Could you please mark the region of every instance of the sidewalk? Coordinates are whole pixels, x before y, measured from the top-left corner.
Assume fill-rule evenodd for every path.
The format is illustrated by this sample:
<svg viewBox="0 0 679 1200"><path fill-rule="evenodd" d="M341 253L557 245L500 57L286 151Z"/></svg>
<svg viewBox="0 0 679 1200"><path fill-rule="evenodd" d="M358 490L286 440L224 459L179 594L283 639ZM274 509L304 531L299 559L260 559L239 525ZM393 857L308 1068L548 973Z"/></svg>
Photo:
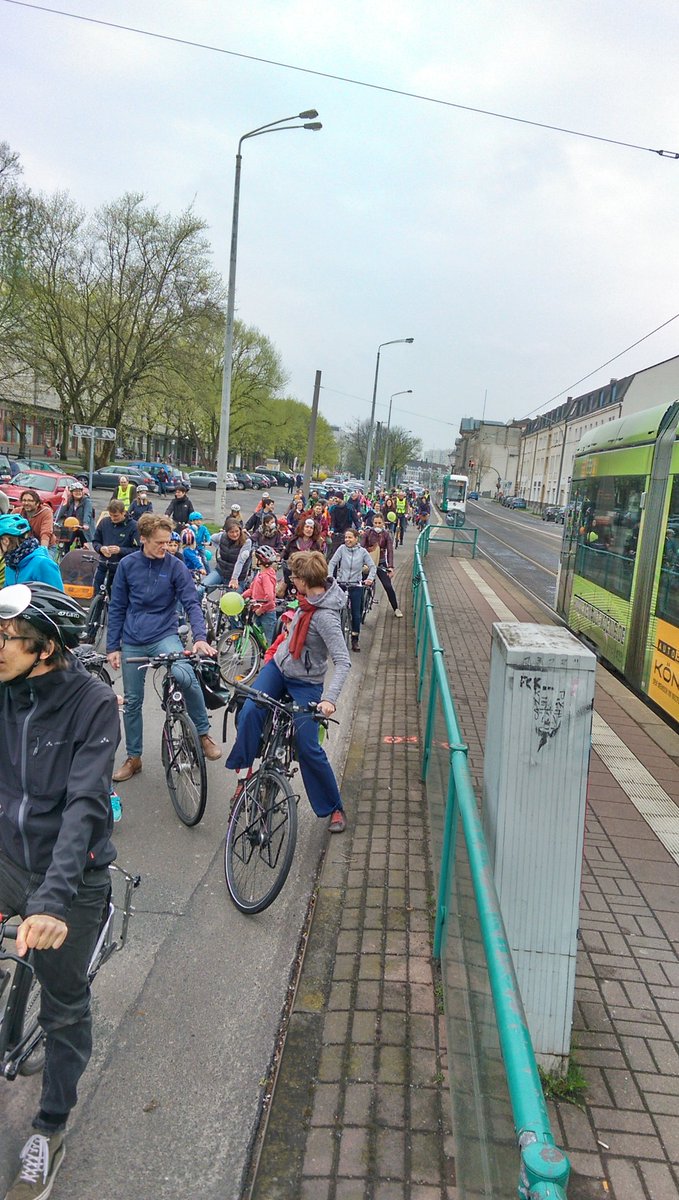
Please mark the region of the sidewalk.
<svg viewBox="0 0 679 1200"><path fill-rule="evenodd" d="M419 733L408 560L412 541L397 571L397 590L406 619L394 620L383 596L362 637L364 672L342 791L351 821L345 836L330 839L305 957L260 1156L251 1200L451 1200L456 1194L443 1017L438 1013L440 992L430 956L431 869L425 800L419 778ZM599 667L589 791L573 1045L589 1089L580 1107L562 1102L549 1105L554 1136L572 1161L569 1200L677 1200L679 1193L679 903L679 738L605 669ZM481 790L491 626L495 620L548 621L546 611L484 560L450 559L450 545L433 542L425 565L449 678L478 794ZM654 803L675 856L668 852L638 810Z"/></svg>

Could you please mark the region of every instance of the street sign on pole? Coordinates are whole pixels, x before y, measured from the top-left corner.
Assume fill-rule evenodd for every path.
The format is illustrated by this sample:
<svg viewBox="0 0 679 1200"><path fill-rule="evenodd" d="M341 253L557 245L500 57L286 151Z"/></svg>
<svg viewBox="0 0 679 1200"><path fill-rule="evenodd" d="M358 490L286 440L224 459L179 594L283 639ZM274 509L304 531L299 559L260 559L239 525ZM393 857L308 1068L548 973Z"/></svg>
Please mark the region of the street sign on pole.
<svg viewBox="0 0 679 1200"><path fill-rule="evenodd" d="M92 491L92 487L94 468L94 449L96 440L102 440L115 441L117 437L117 432L115 428L90 426L77 424L72 425L73 436L90 439L89 470L89 490Z"/></svg>

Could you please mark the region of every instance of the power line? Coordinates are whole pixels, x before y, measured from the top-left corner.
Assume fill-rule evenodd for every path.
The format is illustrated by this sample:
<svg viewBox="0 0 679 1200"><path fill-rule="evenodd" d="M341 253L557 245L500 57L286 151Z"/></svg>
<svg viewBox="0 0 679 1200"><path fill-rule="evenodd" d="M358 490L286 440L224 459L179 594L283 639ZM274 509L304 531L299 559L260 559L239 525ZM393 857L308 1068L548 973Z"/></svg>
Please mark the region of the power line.
<svg viewBox="0 0 679 1200"><path fill-rule="evenodd" d="M232 50L223 47L105 20L29 2L25 0L3 0L8 4L142 36L196 49L208 51L350 85L480 115L608 144L655 154L662 157L679 161L679 152L659 149L604 136L468 105L377 83Z"/></svg>
<svg viewBox="0 0 679 1200"><path fill-rule="evenodd" d="M679 312L665 321L660 325L640 338L625 349L612 357L558 393L549 400L540 404L533 410L526 414L527 418L534 415L541 409L559 399L564 395L569 394L580 384L588 379L661 330L679 318Z"/></svg>
<svg viewBox="0 0 679 1200"><path fill-rule="evenodd" d="M433 417L421 412L415 412L411 410L405 410L399 407L394 406L392 411L447 425L453 427L459 424L459 420L453 422ZM330 388L325 385L321 385L321 390L331 392L334 394L359 401L360 403L371 404L371 400L365 397L343 392L336 389ZM376 403L377 407L388 408L387 403L378 400Z"/></svg>

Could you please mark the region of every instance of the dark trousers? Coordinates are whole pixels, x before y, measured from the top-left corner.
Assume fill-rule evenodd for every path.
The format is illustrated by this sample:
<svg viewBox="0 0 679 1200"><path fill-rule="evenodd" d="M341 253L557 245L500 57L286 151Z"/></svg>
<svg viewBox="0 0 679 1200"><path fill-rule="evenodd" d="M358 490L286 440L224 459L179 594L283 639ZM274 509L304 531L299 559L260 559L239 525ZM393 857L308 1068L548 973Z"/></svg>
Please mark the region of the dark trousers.
<svg viewBox="0 0 679 1200"><path fill-rule="evenodd" d="M317 816L324 817L342 807L338 786L326 754L318 741L318 725L310 714L301 713L295 716L295 725L297 756L303 781L311 807ZM261 736L267 709L249 699L245 703L238 718L237 737L225 764L226 768L232 770L250 767L260 752ZM299 706L318 703L322 695L321 685L284 677L275 662L270 661L260 672L251 686L279 701L286 691Z"/></svg>
<svg viewBox="0 0 679 1200"><path fill-rule="evenodd" d="M361 614L363 594L363 585L352 585L347 587L348 594L351 613L352 635L359 636L361 627Z"/></svg>
<svg viewBox="0 0 679 1200"><path fill-rule="evenodd" d="M391 606L394 611L398 608L398 602L390 577L386 568L381 566L377 568L377 577L386 593L388 599Z"/></svg>
<svg viewBox="0 0 679 1200"><path fill-rule="evenodd" d="M45 1119L35 1118L34 1127L49 1134L65 1127L65 1117L77 1103L77 1085L88 1063L92 1048L92 1025L87 970L97 939L110 890L109 870L104 868L86 871L66 920L69 934L59 950L34 951L33 963L41 988L40 1023L46 1035L46 1049L40 1106ZM6 914L23 916L29 898L37 891L43 880L43 875L30 873L0 853L0 911ZM48 1122L47 1116L53 1114L57 1119Z"/></svg>

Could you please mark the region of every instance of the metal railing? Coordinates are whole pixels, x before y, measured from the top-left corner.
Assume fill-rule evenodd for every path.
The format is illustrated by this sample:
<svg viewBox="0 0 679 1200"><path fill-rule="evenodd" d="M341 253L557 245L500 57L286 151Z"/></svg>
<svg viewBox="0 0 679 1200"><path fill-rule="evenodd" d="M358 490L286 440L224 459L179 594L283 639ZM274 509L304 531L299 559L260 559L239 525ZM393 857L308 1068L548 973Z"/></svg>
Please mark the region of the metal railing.
<svg viewBox="0 0 679 1200"><path fill-rule="evenodd" d="M448 1038L458 1194L467 1197L507 1197L518 1194L525 1200L565 1200L570 1167L566 1156L555 1144L498 899L467 758L467 751L454 707L423 562L429 550L431 529L428 525L417 540L412 577L418 669L418 699L424 710L422 777L426 784L438 892L435 906L434 957L440 960Z"/></svg>
<svg viewBox="0 0 679 1200"><path fill-rule="evenodd" d="M478 534L478 528L471 526L454 527L445 525L436 526L436 541L451 542L451 548L450 556L455 557L456 546L468 549L472 559L476 557ZM427 546L430 538L432 527L428 525L423 532L428 532Z"/></svg>

